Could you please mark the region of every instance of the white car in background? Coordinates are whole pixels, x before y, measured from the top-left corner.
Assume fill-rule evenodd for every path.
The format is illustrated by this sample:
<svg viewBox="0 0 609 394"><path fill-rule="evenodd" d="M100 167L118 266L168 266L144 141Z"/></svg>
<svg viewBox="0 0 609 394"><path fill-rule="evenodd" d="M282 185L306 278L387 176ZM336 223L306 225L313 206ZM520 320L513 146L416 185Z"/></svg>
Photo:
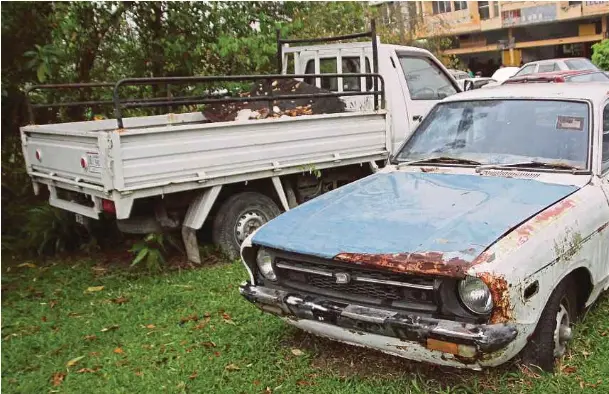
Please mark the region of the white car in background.
<svg viewBox="0 0 609 394"><path fill-rule="evenodd" d="M558 71L579 70L599 70L588 58L558 58L556 59L552 59L530 62L521 67L520 70L513 76L524 76L524 75L541 73Z"/></svg>
<svg viewBox="0 0 609 394"><path fill-rule="evenodd" d="M503 67L496 70L491 77L494 81L481 87L484 88L488 88L501 85L505 81L516 74L520 69L519 67Z"/></svg>

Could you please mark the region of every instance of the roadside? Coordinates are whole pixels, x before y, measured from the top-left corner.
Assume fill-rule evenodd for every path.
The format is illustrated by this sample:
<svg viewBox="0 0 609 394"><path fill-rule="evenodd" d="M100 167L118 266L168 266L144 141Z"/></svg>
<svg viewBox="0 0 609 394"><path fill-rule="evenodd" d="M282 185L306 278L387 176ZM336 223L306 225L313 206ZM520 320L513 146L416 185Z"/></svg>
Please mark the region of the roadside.
<svg viewBox="0 0 609 394"><path fill-rule="evenodd" d="M127 270L123 265L100 263L98 259L80 258L39 264L35 261L2 267L2 385L5 392L78 392L87 391L110 392L245 392L249 393L312 392L532 392L609 392L609 299L606 295L577 327L573 346L556 375L541 375L512 366L490 371L472 372L415 363L369 350L357 348L314 337L289 327L272 316L262 314L239 296L237 286L247 275L238 263L208 262L202 269L186 269L178 264L175 269L154 275Z"/></svg>

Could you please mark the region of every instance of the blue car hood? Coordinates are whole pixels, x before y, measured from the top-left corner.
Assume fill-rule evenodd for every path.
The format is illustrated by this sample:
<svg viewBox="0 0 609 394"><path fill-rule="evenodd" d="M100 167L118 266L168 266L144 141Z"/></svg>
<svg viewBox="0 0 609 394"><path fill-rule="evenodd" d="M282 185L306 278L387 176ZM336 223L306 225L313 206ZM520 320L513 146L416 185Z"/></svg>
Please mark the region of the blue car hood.
<svg viewBox="0 0 609 394"><path fill-rule="evenodd" d="M392 172L373 175L323 195L281 215L260 228L252 239L255 244L297 253L331 259L343 254L386 255L397 254L432 253L455 257L460 261L470 262L510 229L577 190L575 186L548 184L536 180L449 174Z"/></svg>

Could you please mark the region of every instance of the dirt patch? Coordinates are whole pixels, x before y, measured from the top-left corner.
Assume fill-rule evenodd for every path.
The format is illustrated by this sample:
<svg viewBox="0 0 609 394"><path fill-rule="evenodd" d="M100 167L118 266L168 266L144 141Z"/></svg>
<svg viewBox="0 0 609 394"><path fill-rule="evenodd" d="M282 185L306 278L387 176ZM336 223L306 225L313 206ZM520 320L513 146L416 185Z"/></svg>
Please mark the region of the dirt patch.
<svg viewBox="0 0 609 394"><path fill-rule="evenodd" d="M327 114L345 112L346 105L337 97L324 97L322 98L307 98L281 99L270 101L259 101L217 104L209 106L202 112L209 122L234 121L241 110L248 109L255 112L252 116L256 119L273 118L284 116L297 116L315 114ZM249 92L243 93L240 97L257 97L287 95L300 95L320 93L329 93L329 91L294 79L281 79L269 81L263 80L254 83Z"/></svg>
<svg viewBox="0 0 609 394"><path fill-rule="evenodd" d="M290 349L295 348L300 349L312 355L311 366L326 373L335 374L342 378L357 377L392 379L406 378L411 379L416 375L427 383L433 383L446 387L455 387L466 384L473 379L477 380L480 386L493 390L493 377L506 372L510 367L504 367L494 370L472 371L412 361L373 350L345 344L316 336L297 329L290 328L290 332L286 336L282 344Z"/></svg>

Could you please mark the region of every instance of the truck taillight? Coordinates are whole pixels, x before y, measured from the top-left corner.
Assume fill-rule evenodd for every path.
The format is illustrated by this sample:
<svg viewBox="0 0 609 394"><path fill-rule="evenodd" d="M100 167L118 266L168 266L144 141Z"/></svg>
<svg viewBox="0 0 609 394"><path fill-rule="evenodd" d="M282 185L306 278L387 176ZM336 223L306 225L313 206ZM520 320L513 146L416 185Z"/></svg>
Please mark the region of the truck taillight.
<svg viewBox="0 0 609 394"><path fill-rule="evenodd" d="M83 169L87 169L88 165L87 161L85 157L81 157L80 160L80 164Z"/></svg>
<svg viewBox="0 0 609 394"><path fill-rule="evenodd" d="M35 152L35 156L38 161L40 162L42 157L41 151L38 148Z"/></svg>
<svg viewBox="0 0 609 394"><path fill-rule="evenodd" d="M114 214L116 213L116 210L114 202L110 200L102 199L102 207L103 211L107 213Z"/></svg>

